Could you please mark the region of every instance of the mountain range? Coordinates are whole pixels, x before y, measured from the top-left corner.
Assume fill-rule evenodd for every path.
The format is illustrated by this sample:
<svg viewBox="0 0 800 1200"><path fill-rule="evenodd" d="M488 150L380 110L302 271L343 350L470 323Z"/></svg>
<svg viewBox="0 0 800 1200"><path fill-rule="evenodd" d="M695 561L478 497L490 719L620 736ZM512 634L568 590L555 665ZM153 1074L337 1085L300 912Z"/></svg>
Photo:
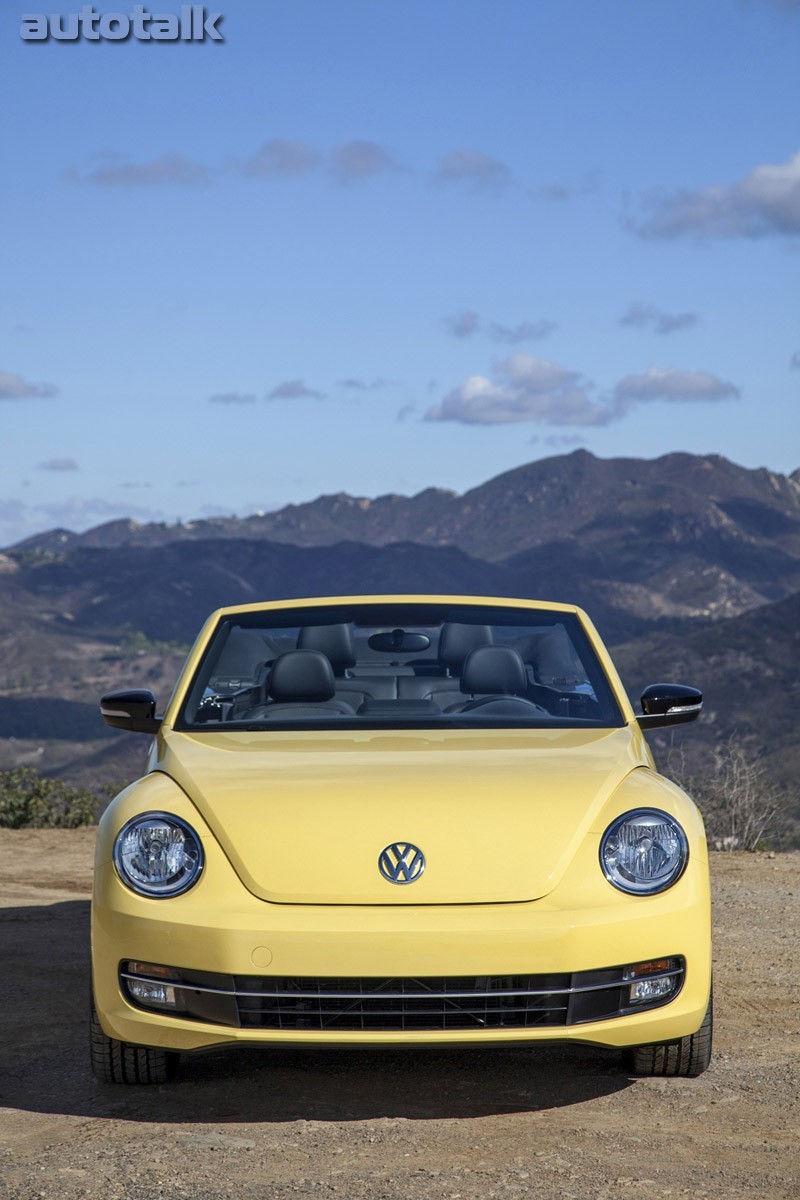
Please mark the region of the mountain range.
<svg viewBox="0 0 800 1200"><path fill-rule="evenodd" d="M708 694L707 714L684 738L694 759L710 753L732 732L741 730L785 783L796 769L798 721L797 645L800 583L800 470L789 476L743 468L717 455L670 454L657 459L599 459L583 450L521 466L460 495L432 487L412 497L389 495L371 499L338 494L252 516L167 524L114 521L80 534L54 529L4 550L0 563L0 767L23 761L88 782L138 769L139 739L106 732L95 712L99 691L124 684L152 686L165 701L185 651L209 612L222 604L326 594L425 592L501 595L572 601L586 608L611 646L632 694L657 677L696 683Z"/></svg>

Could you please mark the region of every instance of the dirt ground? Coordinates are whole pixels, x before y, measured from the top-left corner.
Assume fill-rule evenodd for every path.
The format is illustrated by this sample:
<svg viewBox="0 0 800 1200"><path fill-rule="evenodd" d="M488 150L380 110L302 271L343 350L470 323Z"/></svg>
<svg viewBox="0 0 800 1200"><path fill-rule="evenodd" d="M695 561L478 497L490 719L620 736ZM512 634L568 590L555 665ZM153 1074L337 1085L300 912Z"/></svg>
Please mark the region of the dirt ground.
<svg viewBox="0 0 800 1200"><path fill-rule="evenodd" d="M185 1060L178 1082L159 1089L103 1086L92 1079L87 1062L88 920L93 831L0 831L0 1033L0 1196L23 1200L44 1197L60 1200L157 1200L162 1197L223 1198L322 1196L386 1200L515 1198L617 1200L623 1196L796 1199L800 1193L800 1012L795 965L799 944L800 855L714 855L717 1045L710 1070L697 1080L636 1080L621 1070L617 1056L591 1048L454 1052L386 1051L225 1052Z"/></svg>

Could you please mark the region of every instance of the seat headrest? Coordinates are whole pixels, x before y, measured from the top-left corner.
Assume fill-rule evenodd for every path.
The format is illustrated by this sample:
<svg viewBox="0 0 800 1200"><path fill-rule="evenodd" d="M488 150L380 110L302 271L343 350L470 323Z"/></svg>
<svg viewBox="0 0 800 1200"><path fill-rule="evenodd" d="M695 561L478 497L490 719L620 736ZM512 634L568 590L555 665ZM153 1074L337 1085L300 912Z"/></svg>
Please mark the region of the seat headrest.
<svg viewBox="0 0 800 1200"><path fill-rule="evenodd" d="M563 626L557 625L550 629L530 636L516 642L517 648L524 660L533 666L537 681L544 685L563 688L572 686L585 681L585 673L576 661L570 638Z"/></svg>
<svg viewBox="0 0 800 1200"><path fill-rule="evenodd" d="M324 701L332 699L335 694L335 684L332 666L325 655L315 650L304 649L285 652L278 657L273 666L268 685L268 694L275 701L291 702L300 701Z"/></svg>
<svg viewBox="0 0 800 1200"><path fill-rule="evenodd" d="M542 639L534 666L538 677L543 684L568 686L579 682L585 677L583 672L577 671L569 637L563 628L554 628L551 633Z"/></svg>
<svg viewBox="0 0 800 1200"><path fill-rule="evenodd" d="M477 647L485 646L493 642L492 628L487 625L474 625L457 622L445 622L442 626L439 639L438 662L444 666L459 671L468 654Z"/></svg>
<svg viewBox="0 0 800 1200"><path fill-rule="evenodd" d="M300 631L297 644L298 649L316 650L325 655L336 673L354 665L356 661L349 625L343 623L319 626L305 626Z"/></svg>
<svg viewBox="0 0 800 1200"><path fill-rule="evenodd" d="M518 652L509 647L491 645L479 647L470 652L465 661L461 676L460 686L462 692L470 695L489 694L514 695L525 695L527 688L527 679L524 664Z"/></svg>
<svg viewBox="0 0 800 1200"><path fill-rule="evenodd" d="M246 630L232 630L213 669L216 676L255 676L258 666L273 656L268 643L255 632Z"/></svg>

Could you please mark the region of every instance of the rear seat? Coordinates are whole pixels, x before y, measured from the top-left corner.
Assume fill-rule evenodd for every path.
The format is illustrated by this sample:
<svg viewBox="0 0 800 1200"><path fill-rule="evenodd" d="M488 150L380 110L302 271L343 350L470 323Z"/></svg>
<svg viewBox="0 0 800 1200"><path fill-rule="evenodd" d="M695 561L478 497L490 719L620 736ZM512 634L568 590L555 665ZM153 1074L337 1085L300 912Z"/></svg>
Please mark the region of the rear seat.
<svg viewBox="0 0 800 1200"><path fill-rule="evenodd" d="M492 644L493 638L491 627L487 625L473 625L456 622L448 622L443 625L440 633L437 659L442 673L438 676L399 677L398 682L398 697L410 699L431 699L443 708L470 698L462 692L459 678L467 655L478 647Z"/></svg>
<svg viewBox="0 0 800 1200"><path fill-rule="evenodd" d="M322 626L305 626L300 631L297 644L297 649L312 649L323 653L330 662L334 673L336 697L358 708L365 700L397 698L396 676L386 674L374 675L370 672L362 674L351 669L357 665L349 626L345 623Z"/></svg>
<svg viewBox="0 0 800 1200"><path fill-rule="evenodd" d="M449 622L442 625L437 654L438 674L414 674L411 666L399 666L390 673L382 663L357 664L349 625L343 623L321 626L306 626L300 630L296 649L315 650L325 655L330 662L334 673L336 698L358 708L366 701L417 700L432 701L443 708L467 701L471 696L461 691L459 676L468 653L479 647L493 643L491 626Z"/></svg>
<svg viewBox="0 0 800 1200"><path fill-rule="evenodd" d="M408 672L409 676L413 678L413 672L412 668L398 667L391 674L387 674L385 664L377 664L369 667L358 663L355 668L348 673L348 685L364 689L371 698L378 700L396 699L398 695L398 677L404 672Z"/></svg>

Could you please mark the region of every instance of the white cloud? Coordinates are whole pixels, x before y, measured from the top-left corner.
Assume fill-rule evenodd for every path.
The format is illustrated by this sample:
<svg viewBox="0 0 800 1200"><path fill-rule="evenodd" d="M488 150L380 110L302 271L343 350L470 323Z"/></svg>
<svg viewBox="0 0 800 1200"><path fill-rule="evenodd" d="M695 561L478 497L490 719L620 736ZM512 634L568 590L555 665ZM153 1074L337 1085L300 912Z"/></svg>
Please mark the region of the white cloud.
<svg viewBox="0 0 800 1200"><path fill-rule="evenodd" d="M479 314L472 310L467 309L445 318L443 323L447 331L453 336L460 339L469 338L484 329L489 338L499 343L514 345L530 341L542 340L551 334L558 326L548 319L540 319L535 321L525 320L510 326L494 321L485 325Z"/></svg>
<svg viewBox="0 0 800 1200"><path fill-rule="evenodd" d="M158 510L130 504L127 500L118 502L110 501L104 498L73 496L61 501L31 506L31 511L45 516L58 525L66 525L75 529L87 529L98 523L118 518L128 518L145 521L153 521L163 519L163 513Z"/></svg>
<svg viewBox="0 0 800 1200"><path fill-rule="evenodd" d="M533 421L554 425L604 425L616 415L613 404L592 399L589 394L592 384L579 373L568 369L560 364L518 352L495 366L495 380L479 375L471 375L444 397L440 405L430 408L425 415L426 421L455 421L467 424L493 425Z"/></svg>
<svg viewBox="0 0 800 1200"><path fill-rule="evenodd" d="M741 179L731 184L688 189L657 197L650 201L651 216L634 226L641 236L656 238L674 238L686 235L694 235L700 238L729 237L759 238L769 236L790 236L800 234L800 150L783 163L758 165Z"/></svg>
<svg viewBox="0 0 800 1200"><path fill-rule="evenodd" d="M58 390L54 385L47 383L34 384L26 380L21 376L7 371L0 371L0 401L7 400L20 400L32 398L48 398L57 395Z"/></svg>
<svg viewBox="0 0 800 1200"><path fill-rule="evenodd" d="M302 379L283 381L271 389L267 394L267 399L294 399L311 398L320 399L324 398L325 394L317 390L308 387Z"/></svg>
<svg viewBox="0 0 800 1200"><path fill-rule="evenodd" d="M542 340L548 336L557 329L557 324L544 318L534 321L523 321L513 326L507 326L493 321L489 327L489 336L496 341L512 345L530 341Z"/></svg>
<svg viewBox="0 0 800 1200"><path fill-rule="evenodd" d="M339 387L349 390L356 391L376 391L393 386L393 381L382 377L377 377L370 380L357 377L349 377L339 381Z"/></svg>
<svg viewBox="0 0 800 1200"><path fill-rule="evenodd" d="M511 181L511 173L506 164L479 151L469 148L461 148L446 153L440 158L435 177L442 182L464 184L475 190L498 189Z"/></svg>
<svg viewBox="0 0 800 1200"><path fill-rule="evenodd" d="M38 464L38 469L56 472L65 472L77 471L80 469L78 463L72 458L54 458Z"/></svg>
<svg viewBox="0 0 800 1200"><path fill-rule="evenodd" d="M425 415L425 421L456 421L464 424L491 425L532 422L553 426L598 427L622 419L635 403L653 401L718 401L736 398L741 393L736 386L708 372L650 368L645 374L625 376L608 395L593 398L594 384L582 375L557 363L519 352L496 364L492 379L482 375L469 376L443 398L440 404L429 408Z"/></svg>
<svg viewBox="0 0 800 1200"><path fill-rule="evenodd" d="M0 547L8 547L36 533L55 528L65 528L80 532L112 519L136 519L144 522L164 520L164 513L160 510L133 505L123 498L118 503L102 498L92 498L73 496L62 501L31 505L15 500L0 500Z"/></svg>
<svg viewBox="0 0 800 1200"><path fill-rule="evenodd" d="M585 439L579 435L554 435L543 436L534 435L528 440L528 444L540 444L552 448L561 449L585 445Z"/></svg>
<svg viewBox="0 0 800 1200"><path fill-rule="evenodd" d="M447 331L456 338L463 339L473 336L480 329L481 321L479 314L471 310L464 310L457 314L444 318L444 324Z"/></svg>
<svg viewBox="0 0 800 1200"><path fill-rule="evenodd" d="M530 195L536 199L543 199L555 203L564 203L571 198L571 191L567 184L556 182L552 182L530 190Z"/></svg>
<svg viewBox="0 0 800 1200"><path fill-rule="evenodd" d="M694 326L700 320L695 313L670 313L651 305L638 302L634 302L620 319L619 323L624 326L640 328L646 328L660 335L667 335Z"/></svg>
<svg viewBox="0 0 800 1200"><path fill-rule="evenodd" d="M257 400L255 394L246 394L234 392L229 393L215 394L210 397L210 402L223 405L242 405L254 403Z"/></svg>
<svg viewBox="0 0 800 1200"><path fill-rule="evenodd" d="M352 140L334 148L331 154L331 169L339 182L347 184L364 180L386 172L399 170L398 165L381 145L375 142L362 140Z"/></svg>
<svg viewBox="0 0 800 1200"><path fill-rule="evenodd" d="M561 181L553 181L528 189L528 193L532 199L547 201L553 203L563 204L576 198L594 194L600 190L600 173L596 168L584 172L578 180L569 182Z"/></svg>
<svg viewBox="0 0 800 1200"><path fill-rule="evenodd" d="M82 173L74 169L64 172L65 178L79 182L88 182L102 186L125 187L172 185L192 186L205 185L211 182L212 174L209 168L178 153L169 153L141 163L124 162L113 162Z"/></svg>
<svg viewBox="0 0 800 1200"><path fill-rule="evenodd" d="M624 377L614 388L614 398L622 404L644 401L718 401L736 398L740 395L740 389L731 383L705 371L686 371L673 368L663 369L651 367L646 373Z"/></svg>
<svg viewBox="0 0 800 1200"><path fill-rule="evenodd" d="M255 178L296 177L308 174L319 166L319 156L312 148L301 142L278 138L273 138L264 143L255 154L241 166L244 173Z"/></svg>

